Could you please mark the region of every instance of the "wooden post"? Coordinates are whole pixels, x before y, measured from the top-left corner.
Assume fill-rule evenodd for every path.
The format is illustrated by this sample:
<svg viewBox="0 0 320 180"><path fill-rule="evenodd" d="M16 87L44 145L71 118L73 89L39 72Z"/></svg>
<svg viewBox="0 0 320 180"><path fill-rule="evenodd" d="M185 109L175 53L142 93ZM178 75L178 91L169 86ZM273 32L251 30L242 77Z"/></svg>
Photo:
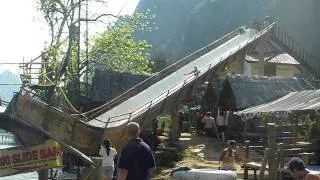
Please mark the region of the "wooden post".
<svg viewBox="0 0 320 180"><path fill-rule="evenodd" d="M276 132L275 123L269 123L267 124L268 130L268 145L269 151L268 156L269 174L269 179L272 180L276 180L277 178L277 169L278 169L276 161L276 144L275 140L276 136Z"/></svg>
<svg viewBox="0 0 320 180"><path fill-rule="evenodd" d="M39 170L38 173L38 179L41 180L48 180L48 170L46 169L44 170Z"/></svg>
<svg viewBox="0 0 320 180"><path fill-rule="evenodd" d="M264 62L265 64L264 60L265 50L265 45L266 39L264 38L262 38L258 44L257 47L258 54L259 64L259 75L262 75L263 77L264 73Z"/></svg>
<svg viewBox="0 0 320 180"><path fill-rule="evenodd" d="M262 180L264 179L264 173L266 169L266 167L268 160L268 156L269 150L267 147L264 151L264 157L262 162L261 169L259 173L259 178L257 179Z"/></svg>
<svg viewBox="0 0 320 180"><path fill-rule="evenodd" d="M245 141L245 148L244 163L244 178L245 180L248 179L248 167L245 165L248 163L249 155L249 145L250 141Z"/></svg>
<svg viewBox="0 0 320 180"><path fill-rule="evenodd" d="M296 145L298 137L298 118L296 117L294 117L294 140L293 144Z"/></svg>
<svg viewBox="0 0 320 180"><path fill-rule="evenodd" d="M247 141L247 123L248 119L245 119L245 123L244 132L244 141Z"/></svg>
<svg viewBox="0 0 320 180"><path fill-rule="evenodd" d="M282 169L284 168L284 144L283 143L279 143L278 145L279 157L279 168Z"/></svg>
<svg viewBox="0 0 320 180"><path fill-rule="evenodd" d="M101 157L92 157L92 159L94 162L96 166L95 170L93 172L88 179L89 180L97 180L102 179L101 167L102 159Z"/></svg>
<svg viewBox="0 0 320 180"><path fill-rule="evenodd" d="M170 141L172 142L174 142L178 141L178 140L180 136L179 131L179 105L175 105L171 110L171 126L172 126L170 134Z"/></svg>

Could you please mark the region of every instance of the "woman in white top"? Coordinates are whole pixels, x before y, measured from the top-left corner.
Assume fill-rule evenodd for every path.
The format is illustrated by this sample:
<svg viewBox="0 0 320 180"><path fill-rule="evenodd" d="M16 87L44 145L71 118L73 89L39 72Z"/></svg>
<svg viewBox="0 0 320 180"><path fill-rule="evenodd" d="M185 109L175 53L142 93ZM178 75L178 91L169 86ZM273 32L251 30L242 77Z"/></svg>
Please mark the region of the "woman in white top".
<svg viewBox="0 0 320 180"><path fill-rule="evenodd" d="M102 179L105 180L110 180L113 178L114 166L114 157L115 157L117 153L115 149L111 147L111 141L108 139L103 141L103 145L101 145L101 148L99 152L99 155L101 155L103 159L102 162Z"/></svg>

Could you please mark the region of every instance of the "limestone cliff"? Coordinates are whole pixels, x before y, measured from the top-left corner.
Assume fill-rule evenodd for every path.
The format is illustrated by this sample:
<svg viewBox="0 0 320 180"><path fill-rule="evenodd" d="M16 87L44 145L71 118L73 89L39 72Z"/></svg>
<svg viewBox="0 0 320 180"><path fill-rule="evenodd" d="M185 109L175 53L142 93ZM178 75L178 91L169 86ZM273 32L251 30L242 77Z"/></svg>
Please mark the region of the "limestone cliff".
<svg viewBox="0 0 320 180"><path fill-rule="evenodd" d="M155 52L163 54L171 63L198 49L240 26L250 23L254 19L260 19L267 15L276 17L275 19L279 21L280 26L309 51L320 58L320 46L319 39L320 31L318 31L320 24L320 11L316 11L320 6L320 0L226 0L141 0L136 10L138 12L142 12L148 8L155 16L154 21L157 28L151 32L137 33L136 36L137 39L144 39L153 45Z"/></svg>
<svg viewBox="0 0 320 180"><path fill-rule="evenodd" d="M256 18L262 18L267 14L269 14L272 3L270 0L141 0L136 11L141 12L148 8L155 16L154 21L157 28L151 32L139 33L135 36L139 39L144 39L153 45L155 51L164 53L167 59L172 62L177 60L219 38L236 28L242 25L248 24L248 22Z"/></svg>
<svg viewBox="0 0 320 180"><path fill-rule="evenodd" d="M306 49L310 52L317 57L318 61L320 58L320 30L319 32L320 24L320 10L319 12L320 4L320 0L277 0L275 8L276 19L281 27L286 31L298 42Z"/></svg>

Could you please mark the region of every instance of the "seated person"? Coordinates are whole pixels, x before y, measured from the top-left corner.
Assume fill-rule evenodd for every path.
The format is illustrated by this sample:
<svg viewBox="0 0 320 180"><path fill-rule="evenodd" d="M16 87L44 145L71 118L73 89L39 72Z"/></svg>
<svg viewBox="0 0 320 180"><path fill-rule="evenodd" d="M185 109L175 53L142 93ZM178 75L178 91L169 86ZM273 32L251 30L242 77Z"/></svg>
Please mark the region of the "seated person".
<svg viewBox="0 0 320 180"><path fill-rule="evenodd" d="M236 161L239 161L240 158L238 156L236 150L236 142L233 140L229 140L228 143L228 147L225 149L223 151L220 157L219 162L222 162L221 169L222 170L236 170Z"/></svg>
<svg viewBox="0 0 320 180"><path fill-rule="evenodd" d="M289 161L288 168L291 172L294 178L294 179L301 180L320 180L320 176L319 174L315 174L308 170L305 166L303 162L300 158L296 157L294 157Z"/></svg>

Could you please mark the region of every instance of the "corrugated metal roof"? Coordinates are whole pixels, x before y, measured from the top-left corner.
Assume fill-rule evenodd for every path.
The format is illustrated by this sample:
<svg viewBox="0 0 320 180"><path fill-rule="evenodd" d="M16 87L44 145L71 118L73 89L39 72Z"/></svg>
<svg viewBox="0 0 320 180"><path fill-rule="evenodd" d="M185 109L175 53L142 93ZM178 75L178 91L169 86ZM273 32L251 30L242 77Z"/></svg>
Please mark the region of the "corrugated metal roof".
<svg viewBox="0 0 320 180"><path fill-rule="evenodd" d="M257 55L253 55L252 54L248 55L245 55L245 60L249 62L259 62L259 59ZM265 57L264 59L265 61L271 57Z"/></svg>
<svg viewBox="0 0 320 180"><path fill-rule="evenodd" d="M318 90L309 90L293 92L289 93L286 95L282 97L271 102L252 107L238 112L239 115L252 114L262 113L267 112L286 112L304 110L316 110L320 109L320 89L316 89Z"/></svg>
<svg viewBox="0 0 320 180"><path fill-rule="evenodd" d="M290 64L295 65L300 64L297 60L288 54L286 53L283 53L279 54L273 57L266 61L270 63L285 64Z"/></svg>

